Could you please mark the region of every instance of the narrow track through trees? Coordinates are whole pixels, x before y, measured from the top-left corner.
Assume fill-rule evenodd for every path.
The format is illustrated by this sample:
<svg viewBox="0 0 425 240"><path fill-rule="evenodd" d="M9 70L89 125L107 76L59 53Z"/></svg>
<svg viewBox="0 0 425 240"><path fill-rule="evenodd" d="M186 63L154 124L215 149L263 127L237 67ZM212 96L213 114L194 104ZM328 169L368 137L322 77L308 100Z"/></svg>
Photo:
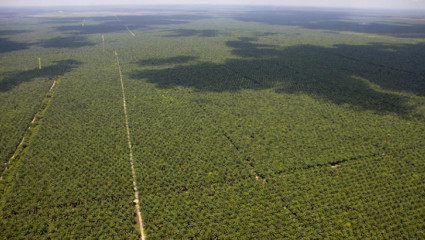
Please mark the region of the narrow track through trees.
<svg viewBox="0 0 425 240"><path fill-rule="evenodd" d="M128 146L129 150L129 156L132 173L133 182L133 186L135 197L134 204L135 202L135 209L137 217L137 223L139 227L141 235L141 240L145 240L145 237L143 229L143 223L139 206L139 195L137 186L136 177L133 161L132 147L128 119L126 104L125 92L120 65L117 51L114 51L119 72L121 86L122 92L123 106L125 121L127 137Z"/></svg>

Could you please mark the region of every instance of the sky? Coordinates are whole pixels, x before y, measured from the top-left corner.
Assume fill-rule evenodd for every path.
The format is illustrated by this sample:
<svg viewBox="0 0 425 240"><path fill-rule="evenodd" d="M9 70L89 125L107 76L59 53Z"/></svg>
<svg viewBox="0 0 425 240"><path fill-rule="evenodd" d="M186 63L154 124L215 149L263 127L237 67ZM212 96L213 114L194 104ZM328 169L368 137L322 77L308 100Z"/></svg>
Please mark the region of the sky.
<svg viewBox="0 0 425 240"><path fill-rule="evenodd" d="M205 4L220 5L224 4L239 5L271 5L294 6L334 7L368 8L383 8L406 9L425 9L425 0L0 0L0 6L62 6L107 5L140 5L185 4Z"/></svg>

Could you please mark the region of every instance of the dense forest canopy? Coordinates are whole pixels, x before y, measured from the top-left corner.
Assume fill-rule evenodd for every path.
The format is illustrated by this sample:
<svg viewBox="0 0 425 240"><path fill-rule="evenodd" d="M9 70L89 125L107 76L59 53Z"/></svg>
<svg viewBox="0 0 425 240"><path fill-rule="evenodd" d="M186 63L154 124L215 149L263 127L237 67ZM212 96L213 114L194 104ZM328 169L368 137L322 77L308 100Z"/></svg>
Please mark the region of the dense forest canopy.
<svg viewBox="0 0 425 240"><path fill-rule="evenodd" d="M145 239L363 239L425 239L425 137L425 20L425 13L418 11L391 11L280 7L157 7L120 7L0 8L0 15L0 211L0 238L9 239Z"/></svg>

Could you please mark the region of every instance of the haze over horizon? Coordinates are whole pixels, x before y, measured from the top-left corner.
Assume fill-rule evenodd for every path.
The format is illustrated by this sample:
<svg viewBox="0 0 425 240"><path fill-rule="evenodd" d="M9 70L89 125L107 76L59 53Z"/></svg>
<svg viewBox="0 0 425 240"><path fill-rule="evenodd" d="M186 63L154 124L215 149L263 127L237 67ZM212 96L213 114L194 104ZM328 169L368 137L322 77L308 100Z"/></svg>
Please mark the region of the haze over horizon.
<svg viewBox="0 0 425 240"><path fill-rule="evenodd" d="M292 0L223 0L181 0L177 1L167 0L159 0L154 2L145 0L71 0L41 0L36 3L31 0L5 0L0 3L0 7L14 7L37 6L80 6L101 5L105 6L110 5L188 5L192 4L199 5L266 5L291 6L314 7L331 7L354 8L366 8L399 9L425 9L425 0L362 0L353 0L349 1L337 0L323 0L319 2L311 0L300 0L296 1Z"/></svg>

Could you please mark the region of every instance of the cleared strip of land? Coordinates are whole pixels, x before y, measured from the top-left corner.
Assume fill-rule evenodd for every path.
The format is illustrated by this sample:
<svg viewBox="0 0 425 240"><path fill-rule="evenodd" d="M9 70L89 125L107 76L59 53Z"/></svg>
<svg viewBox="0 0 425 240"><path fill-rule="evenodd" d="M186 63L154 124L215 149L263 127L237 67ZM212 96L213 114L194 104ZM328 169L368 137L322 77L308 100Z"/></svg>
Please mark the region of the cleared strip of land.
<svg viewBox="0 0 425 240"><path fill-rule="evenodd" d="M42 117L44 113L48 107L54 93L57 81L61 79L59 76L52 84L41 103L40 107L34 116L29 125L15 151L6 164L6 167L2 173L0 177L0 216L2 215L1 212L3 210L4 200L4 196L6 196L13 183L13 176L20 163L21 157L25 152L27 147L31 142L32 138L37 134Z"/></svg>
<svg viewBox="0 0 425 240"><path fill-rule="evenodd" d="M132 173L133 181L133 187L135 196L135 200L134 201L136 210L137 220L141 235L141 239L144 240L145 238L144 232L143 229L143 223L140 210L139 207L139 195L137 186L136 177L133 161L132 147L130 133L128 119L127 110L126 105L125 90L122 78L122 74L118 56L118 53L115 51L114 53L116 57L117 64L119 72L121 87L122 91L123 107L124 112L126 129L128 146L129 150L129 156Z"/></svg>
<svg viewBox="0 0 425 240"><path fill-rule="evenodd" d="M135 33L131 31L127 25L125 25L126 29L128 30L131 35L135 37L137 35L133 34Z"/></svg>
<svg viewBox="0 0 425 240"><path fill-rule="evenodd" d="M13 162L22 151L22 146L25 142L29 141L31 137L35 135L36 131L32 131L35 127L32 126L36 121L41 119L40 118L41 114L46 110L51 99L52 94L53 94L56 83L59 80L54 80L54 81L46 94L45 98L43 100L39 109L34 116L27 129L16 149L14 153L6 164L6 167L3 173L0 177L0 182L3 178L4 172L8 169L10 164Z"/></svg>
<svg viewBox="0 0 425 240"><path fill-rule="evenodd" d="M135 33L129 29L128 25L124 24L125 27L130 34L134 37L137 35L133 34ZM118 22L122 22L121 21L118 17L119 16L115 16L115 17Z"/></svg>

